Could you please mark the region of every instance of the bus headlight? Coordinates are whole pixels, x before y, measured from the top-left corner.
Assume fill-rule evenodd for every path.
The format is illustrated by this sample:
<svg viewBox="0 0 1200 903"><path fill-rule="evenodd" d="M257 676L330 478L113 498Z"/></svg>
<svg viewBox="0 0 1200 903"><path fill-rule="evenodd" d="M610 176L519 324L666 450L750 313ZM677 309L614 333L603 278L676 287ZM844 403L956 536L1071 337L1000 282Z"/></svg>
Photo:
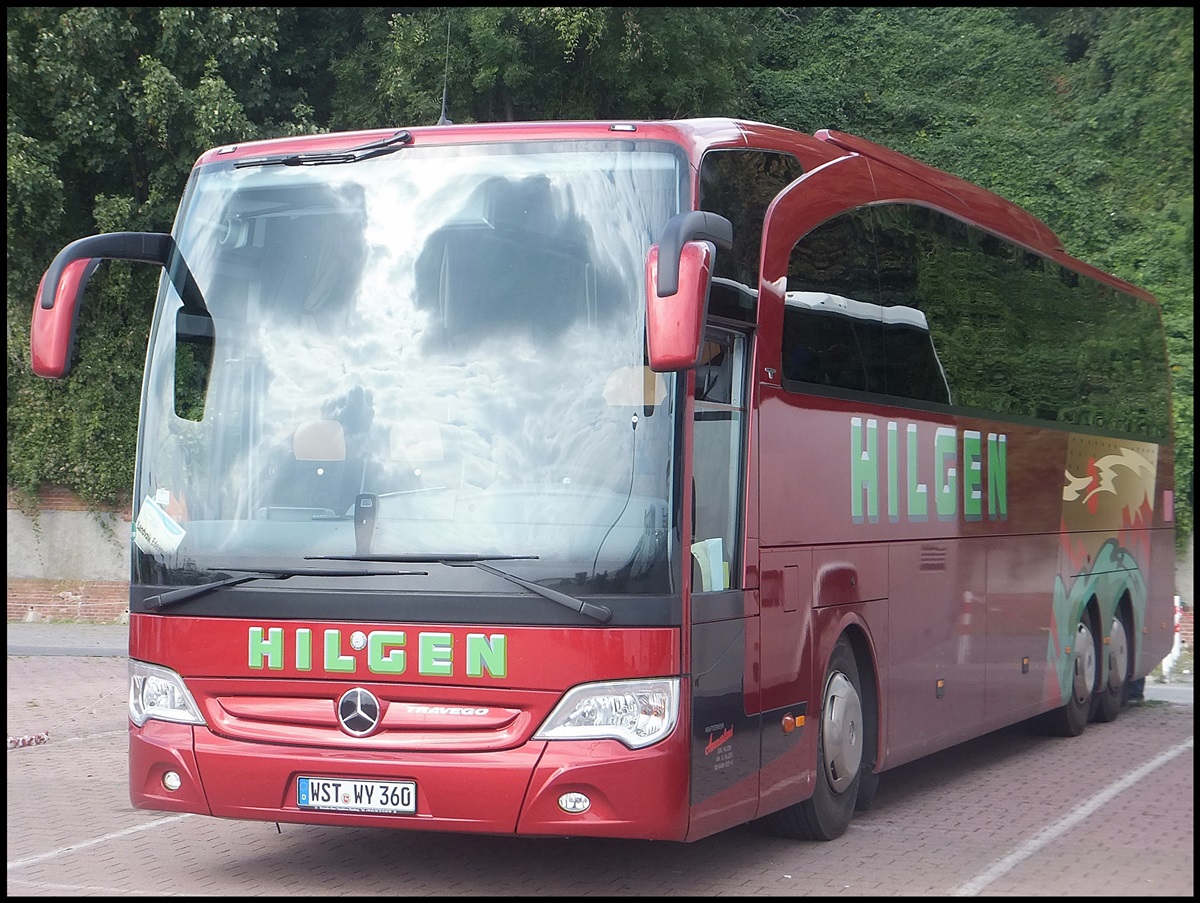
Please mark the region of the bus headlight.
<svg viewBox="0 0 1200 903"><path fill-rule="evenodd" d="M130 660L129 665L129 715L132 722L139 727L152 719L189 724L205 724L204 720L197 705L178 674L172 670L161 666Z"/></svg>
<svg viewBox="0 0 1200 903"><path fill-rule="evenodd" d="M677 721L679 698L679 681L674 677L646 680L616 681L581 685L567 692L536 733L534 739L550 740L615 739L632 749L640 749L660 741L670 734Z"/></svg>

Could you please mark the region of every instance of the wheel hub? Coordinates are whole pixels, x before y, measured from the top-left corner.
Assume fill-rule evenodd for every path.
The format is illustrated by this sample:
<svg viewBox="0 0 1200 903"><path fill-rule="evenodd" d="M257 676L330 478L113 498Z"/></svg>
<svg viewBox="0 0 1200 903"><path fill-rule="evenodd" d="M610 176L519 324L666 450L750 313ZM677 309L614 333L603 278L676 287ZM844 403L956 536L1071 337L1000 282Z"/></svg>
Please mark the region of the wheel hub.
<svg viewBox="0 0 1200 903"><path fill-rule="evenodd" d="M851 784L858 772L862 761L863 749L862 706L861 699L850 680L843 674L839 672L832 675L827 686L823 718L824 766L830 786L837 792L842 792Z"/></svg>

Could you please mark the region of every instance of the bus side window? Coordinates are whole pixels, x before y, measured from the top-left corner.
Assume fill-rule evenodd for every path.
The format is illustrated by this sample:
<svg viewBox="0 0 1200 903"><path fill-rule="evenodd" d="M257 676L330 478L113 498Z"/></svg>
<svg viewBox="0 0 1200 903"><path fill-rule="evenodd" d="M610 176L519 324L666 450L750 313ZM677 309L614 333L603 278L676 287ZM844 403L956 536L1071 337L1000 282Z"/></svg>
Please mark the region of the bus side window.
<svg viewBox="0 0 1200 903"><path fill-rule="evenodd" d="M759 274L758 270L765 213L772 199L803 174L803 167L793 154L753 149L722 148L705 153L700 168L698 209L721 214L733 224L734 246L716 255L713 284L709 302L710 315L752 323L756 321Z"/></svg>
<svg viewBox="0 0 1200 903"><path fill-rule="evenodd" d="M876 305L860 302L823 292L796 292L787 293L782 354L784 379L842 389L878 391L882 388L881 321L881 309Z"/></svg>
<svg viewBox="0 0 1200 903"><path fill-rule="evenodd" d="M744 461L745 397L745 338L741 334L719 330L709 330L695 376L693 438L692 585L694 591L717 591L738 586L740 534L737 526L740 516Z"/></svg>

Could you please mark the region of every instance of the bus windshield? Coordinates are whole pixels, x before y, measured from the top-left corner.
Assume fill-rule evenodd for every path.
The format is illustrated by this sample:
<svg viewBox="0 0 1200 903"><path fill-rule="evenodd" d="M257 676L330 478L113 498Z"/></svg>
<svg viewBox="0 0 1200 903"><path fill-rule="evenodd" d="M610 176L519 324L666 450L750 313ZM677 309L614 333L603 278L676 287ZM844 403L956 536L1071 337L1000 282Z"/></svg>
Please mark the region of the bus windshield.
<svg viewBox="0 0 1200 903"><path fill-rule="evenodd" d="M662 225L687 202L687 162L667 145L573 142L410 148L374 159L326 165L209 164L194 172L174 232L179 254L160 290L147 359L135 501L135 574L158 583L194 583L224 568L319 567L328 557L517 556L505 569L539 583L568 583L586 592L658 591L666 587L674 443L675 378L645 368L642 277L645 255ZM177 292L181 268L197 291Z"/></svg>

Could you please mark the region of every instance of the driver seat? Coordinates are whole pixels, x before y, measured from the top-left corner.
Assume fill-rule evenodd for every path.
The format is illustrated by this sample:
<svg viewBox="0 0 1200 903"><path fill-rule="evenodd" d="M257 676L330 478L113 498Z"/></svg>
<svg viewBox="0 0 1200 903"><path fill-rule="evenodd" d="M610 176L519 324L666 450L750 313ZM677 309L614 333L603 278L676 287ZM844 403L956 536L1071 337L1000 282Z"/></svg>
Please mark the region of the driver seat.
<svg viewBox="0 0 1200 903"><path fill-rule="evenodd" d="M280 491L275 504L289 507L326 509L336 514L345 514L354 504L363 482L364 461L347 460L347 445L343 425L337 420L322 419L302 422L292 436L292 455L278 476L276 484Z"/></svg>

